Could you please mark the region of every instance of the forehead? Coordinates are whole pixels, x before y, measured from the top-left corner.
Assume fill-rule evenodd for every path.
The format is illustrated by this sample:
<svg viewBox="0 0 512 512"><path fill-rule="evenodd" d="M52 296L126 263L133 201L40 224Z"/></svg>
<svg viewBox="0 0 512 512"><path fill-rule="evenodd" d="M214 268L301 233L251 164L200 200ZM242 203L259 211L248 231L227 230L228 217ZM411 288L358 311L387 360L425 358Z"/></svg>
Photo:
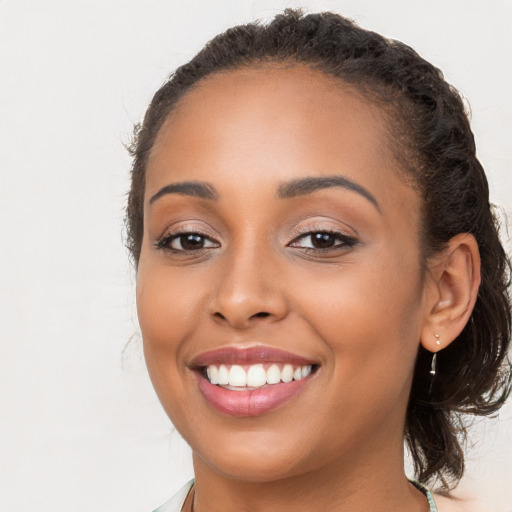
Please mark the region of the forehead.
<svg viewBox="0 0 512 512"><path fill-rule="evenodd" d="M148 163L147 194L166 184L164 181L192 179L236 184L248 177L254 182L262 183L266 180L288 180L316 174L332 175L341 174L380 191L380 195L387 195L391 179L398 184L404 183L389 145L387 116L379 107L362 96L356 89L320 71L300 66L266 66L223 72L208 77L200 82L183 96L160 130Z"/></svg>
<svg viewBox="0 0 512 512"><path fill-rule="evenodd" d="M379 145L379 152L383 150L387 140L384 135L386 122L383 111L367 100L354 88L322 72L301 66L265 66L217 73L202 80L181 98L169 116L159 134L155 146L170 142L166 137L171 129L176 136L178 131L190 131L196 136L229 135L231 130L242 136L252 139L256 137L274 137L283 131L304 143L315 138L312 132L321 128L326 143L335 138L340 142L337 126L341 129L348 127L354 130L361 126L373 143ZM343 139L350 140L350 133L346 132ZM258 130L262 125L266 128L258 134ZM328 130L333 137L325 137ZM284 136L277 139L283 143Z"/></svg>

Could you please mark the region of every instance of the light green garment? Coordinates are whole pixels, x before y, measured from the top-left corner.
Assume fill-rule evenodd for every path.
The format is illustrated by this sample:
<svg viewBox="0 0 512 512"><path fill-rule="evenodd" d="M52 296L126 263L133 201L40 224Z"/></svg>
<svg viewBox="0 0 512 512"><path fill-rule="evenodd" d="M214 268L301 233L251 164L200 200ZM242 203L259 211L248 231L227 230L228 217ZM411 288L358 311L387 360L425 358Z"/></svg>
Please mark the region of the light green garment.
<svg viewBox="0 0 512 512"><path fill-rule="evenodd" d="M432 494L428 488L418 482L411 480L409 480L412 484L422 492L424 493L428 501L429 507L429 512L438 512L438 510L434 499Z"/></svg>

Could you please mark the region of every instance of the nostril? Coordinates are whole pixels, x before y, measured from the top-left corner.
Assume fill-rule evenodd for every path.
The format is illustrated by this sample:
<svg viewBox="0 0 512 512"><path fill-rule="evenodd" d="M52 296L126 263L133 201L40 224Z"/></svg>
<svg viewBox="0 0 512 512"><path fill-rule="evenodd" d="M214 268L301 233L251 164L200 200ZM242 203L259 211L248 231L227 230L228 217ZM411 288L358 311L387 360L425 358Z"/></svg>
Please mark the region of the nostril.
<svg viewBox="0 0 512 512"><path fill-rule="evenodd" d="M254 317L261 318L265 318L271 315L267 312L259 312L251 316Z"/></svg>
<svg viewBox="0 0 512 512"><path fill-rule="evenodd" d="M226 322L232 324L233 326L237 326L241 325L246 326L246 322L253 320L269 318L273 316L271 312L262 311L255 313L249 316L239 316L235 314L224 314L219 311L212 313L213 318L219 321Z"/></svg>

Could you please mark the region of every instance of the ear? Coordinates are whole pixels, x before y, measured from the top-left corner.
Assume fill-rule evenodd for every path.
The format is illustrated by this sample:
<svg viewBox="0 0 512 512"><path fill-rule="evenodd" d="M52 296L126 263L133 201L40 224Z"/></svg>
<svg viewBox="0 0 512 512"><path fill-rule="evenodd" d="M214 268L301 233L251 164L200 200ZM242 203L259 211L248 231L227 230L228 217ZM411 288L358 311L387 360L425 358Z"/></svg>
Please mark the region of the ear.
<svg viewBox="0 0 512 512"><path fill-rule="evenodd" d="M425 287L427 312L421 335L421 345L430 352L436 352L444 348L452 342L462 331L469 319L475 304L481 279L480 274L480 257L477 242L472 234L459 234L452 238L443 252L428 262L427 282Z"/></svg>

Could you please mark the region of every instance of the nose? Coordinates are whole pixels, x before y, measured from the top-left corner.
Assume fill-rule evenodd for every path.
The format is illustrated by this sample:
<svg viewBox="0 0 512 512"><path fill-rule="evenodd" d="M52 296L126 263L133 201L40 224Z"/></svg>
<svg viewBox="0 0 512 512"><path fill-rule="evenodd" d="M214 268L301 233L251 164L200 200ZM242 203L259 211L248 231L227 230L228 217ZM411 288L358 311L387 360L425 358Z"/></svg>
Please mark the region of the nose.
<svg viewBox="0 0 512 512"><path fill-rule="evenodd" d="M230 257L226 257L222 263L222 267L216 278L216 288L209 305L210 313L216 322L230 326L236 329L246 329L264 322L269 323L281 320L288 314L288 304L284 292L284 282L278 268L271 256L241 248L239 251L234 251Z"/></svg>

